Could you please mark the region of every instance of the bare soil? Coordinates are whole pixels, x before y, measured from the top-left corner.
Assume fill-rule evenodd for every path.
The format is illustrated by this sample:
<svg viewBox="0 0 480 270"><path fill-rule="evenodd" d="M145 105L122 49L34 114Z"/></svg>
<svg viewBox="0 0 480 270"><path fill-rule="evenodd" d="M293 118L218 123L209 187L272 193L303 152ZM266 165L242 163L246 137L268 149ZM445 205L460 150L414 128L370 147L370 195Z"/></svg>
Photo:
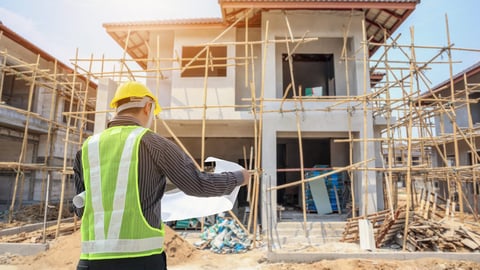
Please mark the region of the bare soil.
<svg viewBox="0 0 480 270"><path fill-rule="evenodd" d="M198 250L189 242L181 237L172 230L167 227L166 247L169 269L173 270L202 269L200 270L227 269L298 270L311 270L315 269L328 270L387 270L400 269L405 270L430 269L434 270L455 269L462 269L469 270L480 269L480 263L465 261L457 261L429 258L407 261L364 259L323 260L315 263L267 263L265 246L261 247L239 254L216 254L209 250ZM80 232L78 231L72 234L61 236L50 243L50 248L46 251L34 256L27 256L23 257L6 254L0 255L0 270L26 270L37 269L66 270L75 269L80 253Z"/></svg>

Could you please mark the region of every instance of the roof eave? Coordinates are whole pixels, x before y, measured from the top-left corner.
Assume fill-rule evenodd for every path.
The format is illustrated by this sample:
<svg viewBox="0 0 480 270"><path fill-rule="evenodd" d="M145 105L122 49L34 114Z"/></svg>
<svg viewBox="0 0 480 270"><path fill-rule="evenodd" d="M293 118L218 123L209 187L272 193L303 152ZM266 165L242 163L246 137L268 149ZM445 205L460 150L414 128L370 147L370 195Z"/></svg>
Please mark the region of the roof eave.
<svg viewBox="0 0 480 270"><path fill-rule="evenodd" d="M312 2L301 2L295 1L287 2L281 1L283 2L270 1L266 2L262 1L229 2L219 1L222 9L229 8L253 8L276 9L410 9L414 10L418 2L380 2L376 1L368 2Z"/></svg>

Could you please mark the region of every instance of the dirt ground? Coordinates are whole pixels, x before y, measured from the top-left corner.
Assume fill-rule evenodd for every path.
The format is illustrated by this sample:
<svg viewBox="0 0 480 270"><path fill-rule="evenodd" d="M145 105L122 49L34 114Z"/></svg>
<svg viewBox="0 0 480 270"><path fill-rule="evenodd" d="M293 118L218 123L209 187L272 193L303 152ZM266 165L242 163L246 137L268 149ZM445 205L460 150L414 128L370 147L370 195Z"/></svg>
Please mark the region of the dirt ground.
<svg viewBox="0 0 480 270"><path fill-rule="evenodd" d="M406 261L385 260L367 259L353 259L325 260L309 264L301 263L297 264L287 263L269 263L266 259L266 247L264 246L239 254L216 254L209 250L198 250L189 242L179 236L171 230L167 230L166 242L169 270L193 270L233 269L290 270L310 270L314 269L329 270L388 270L399 269L406 270L429 269L435 270L454 269L460 269L469 270L480 269L480 263L461 261L456 261L428 258L418 260ZM46 251L37 255L23 257L6 254L0 255L0 270L26 270L37 269L66 270L75 269L80 252L80 234L78 230L73 234L62 236L50 243L50 248Z"/></svg>

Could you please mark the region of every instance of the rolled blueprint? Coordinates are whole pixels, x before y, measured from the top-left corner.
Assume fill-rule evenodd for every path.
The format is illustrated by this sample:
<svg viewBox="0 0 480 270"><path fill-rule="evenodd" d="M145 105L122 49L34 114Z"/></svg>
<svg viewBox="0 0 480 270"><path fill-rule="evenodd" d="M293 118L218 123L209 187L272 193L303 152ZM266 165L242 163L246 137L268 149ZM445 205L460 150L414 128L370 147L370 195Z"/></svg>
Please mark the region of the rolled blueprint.
<svg viewBox="0 0 480 270"><path fill-rule="evenodd" d="M162 221L166 222L169 221L182 220L192 218L204 217L227 211L232 209L238 194L240 186L237 186L230 194L216 197L196 197L185 194L185 193L177 188L165 193L162 199ZM215 173L230 171L238 171L244 168L235 163L212 157L208 157L204 162L215 162Z"/></svg>
<svg viewBox="0 0 480 270"><path fill-rule="evenodd" d="M74 196L72 201L74 205L76 208L80 208L84 207L85 193L85 191L84 191Z"/></svg>

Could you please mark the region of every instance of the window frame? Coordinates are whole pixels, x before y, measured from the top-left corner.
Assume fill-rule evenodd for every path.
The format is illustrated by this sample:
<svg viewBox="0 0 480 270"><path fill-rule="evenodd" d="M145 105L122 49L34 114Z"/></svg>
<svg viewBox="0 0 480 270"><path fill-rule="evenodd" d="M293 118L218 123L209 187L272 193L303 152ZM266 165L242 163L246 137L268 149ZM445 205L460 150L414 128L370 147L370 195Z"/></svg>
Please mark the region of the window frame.
<svg viewBox="0 0 480 270"><path fill-rule="evenodd" d="M204 50L198 57L195 61L193 61L189 67L179 74L181 78L196 78L205 76L205 69L206 51L205 47L193 46L182 46L182 54L181 65L182 69L194 58L198 55L198 53ZM208 77L227 77L227 46L210 46L208 50L210 55L212 59L209 58Z"/></svg>

